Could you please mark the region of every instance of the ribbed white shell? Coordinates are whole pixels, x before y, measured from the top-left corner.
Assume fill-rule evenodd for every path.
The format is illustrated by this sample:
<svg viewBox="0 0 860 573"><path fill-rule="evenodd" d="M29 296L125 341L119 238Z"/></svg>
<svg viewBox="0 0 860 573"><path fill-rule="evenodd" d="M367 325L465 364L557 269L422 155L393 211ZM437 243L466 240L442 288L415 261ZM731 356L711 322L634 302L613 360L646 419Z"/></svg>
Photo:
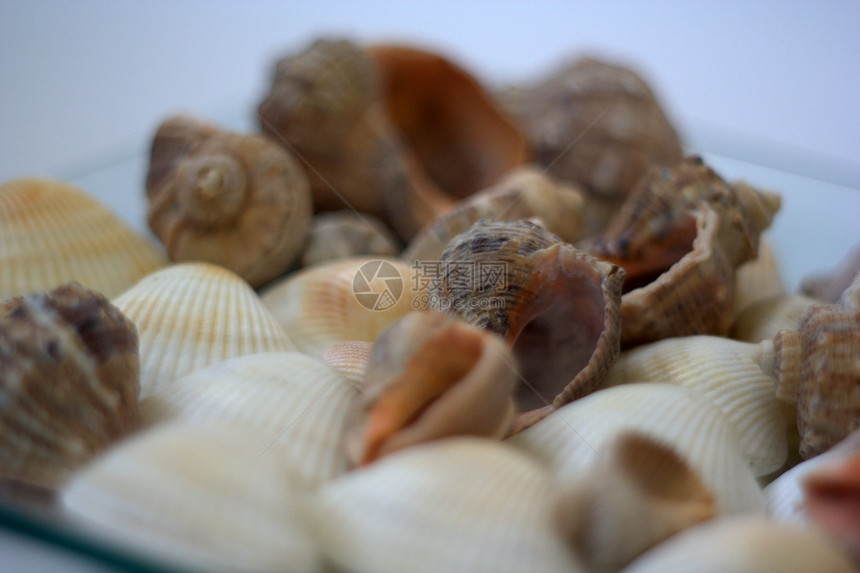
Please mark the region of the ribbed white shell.
<svg viewBox="0 0 860 573"><path fill-rule="evenodd" d="M149 275L112 302L137 326L140 342L141 382L141 398L148 396L162 384L229 358L264 352L296 350L294 346L248 284L237 275L221 267L205 263L184 263L171 266Z"/></svg>
<svg viewBox="0 0 860 573"><path fill-rule="evenodd" d="M359 572L449 572L453 571L490 572L573 572L583 570L556 529L551 479L537 463L516 450L498 442L474 438L451 438L414 446L391 454L367 466L326 484L317 491L314 506L315 531L327 557L344 570Z"/></svg>
<svg viewBox="0 0 860 573"><path fill-rule="evenodd" d="M49 290L73 280L110 298L117 296L145 275L167 264L167 258L151 241L136 232L104 205L81 189L59 181L34 178L10 181L0 186L0 299Z"/></svg>
<svg viewBox="0 0 860 573"><path fill-rule="evenodd" d="M820 533L756 517L718 519L690 528L659 545L630 564L622 573L764 573L849 573L856 570L845 554Z"/></svg>
<svg viewBox="0 0 860 573"><path fill-rule="evenodd" d="M358 394L352 385L340 374L319 360L298 352L280 352L257 354L231 359L208 367L163 385L141 403L141 415L145 423L162 423L167 420L181 420L196 423L215 423L227 421L256 429L270 440L268 455L282 457L285 463L289 460L305 486L311 487L343 473L347 468L344 440L345 425Z"/></svg>
<svg viewBox="0 0 860 573"><path fill-rule="evenodd" d="M763 476L780 468L786 462L788 451L788 424L793 420L792 409L776 398L773 379L762 371L752 358L756 345L714 336L700 335L667 339L638 347L622 353L608 375L606 385L611 386L633 382L651 382L677 384L701 393L722 410L740 439L743 453L755 476Z"/></svg>
<svg viewBox="0 0 860 573"><path fill-rule="evenodd" d="M261 292L261 299L300 351L313 355L317 355L334 344L343 342L358 341L373 342L384 328L411 311L427 306L414 287L413 270L404 262L394 258L376 257L352 257L323 263L295 272ZM356 274L364 264L374 261L384 261L394 266L401 276L402 293L396 303L384 310L372 310L363 306L355 296L353 284ZM376 284L373 288L381 288L382 284Z"/></svg>
<svg viewBox="0 0 860 573"><path fill-rule="evenodd" d="M741 453L737 435L725 416L702 395L692 390L668 384L644 383L626 385L600 390L565 406L531 427L510 438L507 442L533 454L547 462L559 481L574 480L585 473L619 433L625 430L635 430L670 446L688 462L714 494L717 514L764 513L765 505L763 494Z"/></svg>
<svg viewBox="0 0 860 573"><path fill-rule="evenodd" d="M300 489L285 460L264 453L270 441L268 436L245 427L222 424L218 426L182 423L162 425L141 433L119 445L74 476L61 494L60 505L70 517L93 529L98 536L126 545L154 559L177 563L192 570L239 571L313 571L320 569L319 551L303 524L303 504L305 493Z"/></svg>

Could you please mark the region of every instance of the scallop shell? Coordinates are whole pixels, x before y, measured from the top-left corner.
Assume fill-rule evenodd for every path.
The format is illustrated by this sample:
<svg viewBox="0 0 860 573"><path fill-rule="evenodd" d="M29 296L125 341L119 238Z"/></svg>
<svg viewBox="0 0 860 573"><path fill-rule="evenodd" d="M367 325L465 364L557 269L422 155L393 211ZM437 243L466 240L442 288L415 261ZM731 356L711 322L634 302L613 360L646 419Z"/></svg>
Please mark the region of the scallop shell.
<svg viewBox="0 0 860 573"><path fill-rule="evenodd" d="M438 281L430 289L430 308L448 312L504 338L512 349L520 366L522 382L515 392L517 407L522 413L516 427L527 425L550 411L597 389L618 353L620 289L624 274L621 268L601 261L565 243L544 228L528 221L499 222L479 221L449 243L438 268Z"/></svg>
<svg viewBox="0 0 860 573"><path fill-rule="evenodd" d="M357 392L345 378L319 360L297 352L271 352L233 358L210 366L165 384L141 403L141 416L146 423L153 424L176 420L205 424L216 424L223 421L253 428L270 439L268 454L293 460L294 473L303 485L312 487L343 473L347 468L347 459L344 447L345 423L357 398Z"/></svg>
<svg viewBox="0 0 860 573"><path fill-rule="evenodd" d="M322 486L314 499L314 530L327 558L340 569L357 572L450 571L538 572L579 571L583 569L561 535L554 516L555 504L551 481L543 469L527 456L498 442L479 438L460 437L430 442L399 451Z"/></svg>
<svg viewBox="0 0 860 573"><path fill-rule="evenodd" d="M860 309L844 308L838 305L814 305L804 315L794 329L780 331L774 339L760 342L756 359L763 371L775 380L777 397L796 404L801 456L807 458L820 454L860 427Z"/></svg>
<svg viewBox="0 0 860 573"><path fill-rule="evenodd" d="M135 232L106 207L83 190L63 182L42 178L28 178L9 181L0 186L0 299L49 290L73 280L110 298L118 295L145 275L167 264L167 259L149 240Z"/></svg>
<svg viewBox="0 0 860 573"><path fill-rule="evenodd" d="M438 260L449 241L457 235L466 231L474 223L482 219L508 221L536 217L549 230L566 242L573 242L582 238L582 230L585 211L581 192L573 187L557 183L533 166L524 166L513 169L495 184L459 202L449 211L440 215L426 226L413 238L405 252L400 257L407 261L433 261Z"/></svg>
<svg viewBox="0 0 860 573"><path fill-rule="evenodd" d="M205 261L223 266L238 274L256 288L284 273L302 249L310 226L311 198L307 178L299 165L286 150L264 137L226 132L208 123L186 116L173 116L160 125L152 143L146 190L148 201L147 218L151 229L161 239L173 261Z"/></svg>
<svg viewBox="0 0 860 573"><path fill-rule="evenodd" d="M682 150L678 136L646 81L634 69L585 56L564 64L543 80L509 93L503 100L525 131L536 160L558 179L578 183L587 189L595 200L589 219L590 235L600 230L620 203L652 165L673 165L682 159Z"/></svg>
<svg viewBox="0 0 860 573"><path fill-rule="evenodd" d="M158 570L255 571L317 571L322 569L318 547L303 524L305 494L294 478L287 460L266 453L271 437L240 425L221 424L216 426L185 423L167 423L143 432L121 444L75 475L62 492L60 502L65 513L100 540L115 543L125 552L131 551L161 561Z"/></svg>
<svg viewBox="0 0 860 573"><path fill-rule="evenodd" d="M336 343L358 341L373 342L385 327L411 311L427 305L421 295L424 287L418 284L413 269L397 258L351 257L317 265L291 274L266 288L261 294L262 301L300 351L316 355Z"/></svg>
<svg viewBox="0 0 860 573"><path fill-rule="evenodd" d="M756 255L759 234L769 225L781 202L778 195L758 191L745 184L729 185L697 157L688 157L685 161L671 169L652 169L626 201L603 234L582 247L600 258L623 266L626 272L622 305L622 348L669 337L702 334L725 335L731 326L736 267Z"/></svg>
<svg viewBox="0 0 860 573"><path fill-rule="evenodd" d="M612 440L622 432L634 431L665 444L673 449L688 463L714 495L718 515L745 513L763 513L765 509L763 493L743 456L738 435L720 410L699 393L682 387L657 383L626 384L601 390L564 406L532 426L506 440L510 444L529 452L548 464L557 482L575 481L588 472L598 459L605 458Z"/></svg>
<svg viewBox="0 0 860 573"><path fill-rule="evenodd" d="M366 368L362 396L363 409L351 429L352 459L359 464L366 464L392 452L423 442L456 435L472 435L501 438L510 430L514 412L512 394L518 375L514 358L501 338L441 312L423 311L408 314L384 330L376 341Z"/></svg>
<svg viewBox="0 0 860 573"><path fill-rule="evenodd" d="M677 573L694 571L702 573L771 573L777 571L787 573L806 573L813 571L824 573L848 573L856 570L846 555L820 532L804 530L788 524L774 522L758 517L747 516L714 520L688 529L651 550L625 568L621 573Z"/></svg>
<svg viewBox="0 0 860 573"><path fill-rule="evenodd" d="M714 497L698 476L674 450L648 437L632 432L622 432L612 441L606 458L601 458L583 478L564 485L563 500L559 505L567 534L590 571L617 571L638 555L663 540L690 526L714 516Z"/></svg>
<svg viewBox="0 0 860 573"><path fill-rule="evenodd" d="M773 249L768 241L760 238L756 257L740 265L735 271L733 314L735 320L747 309L760 301L780 296L786 296L787 292L781 276L781 272Z"/></svg>
<svg viewBox="0 0 860 573"><path fill-rule="evenodd" d="M7 301L0 312L0 461L0 477L49 488L57 487L76 469L136 427L139 369L137 332L133 324L103 296L71 282L46 293L38 293Z"/></svg>
<svg viewBox="0 0 860 573"><path fill-rule="evenodd" d="M676 384L700 392L723 412L738 436L743 454L755 475L764 476L782 467L788 456L788 426L794 423L793 411L774 395L772 379L762 371L753 359L756 352L756 345L714 336L700 335L667 339L622 352L607 376L606 387L633 382L652 382Z"/></svg>
<svg viewBox="0 0 860 573"><path fill-rule="evenodd" d="M360 391L364 384L365 371L372 351L373 343L365 341L350 341L334 344L319 353L319 357L322 361L338 371Z"/></svg>
<svg viewBox="0 0 860 573"><path fill-rule="evenodd" d="M141 380L140 397L144 398L166 383L207 366L230 358L264 352L295 350L295 346L250 286L238 276L227 269L206 263L180 263L151 274L113 301L117 307L136 324L140 338Z"/></svg>
<svg viewBox="0 0 860 573"><path fill-rule="evenodd" d="M782 294L756 301L745 308L736 318L729 332L730 337L738 340L755 343L774 338L780 330L793 328L804 314L812 305L817 304L816 300L800 294Z"/></svg>
<svg viewBox="0 0 860 573"><path fill-rule="evenodd" d="M314 216L311 229L301 257L301 266L308 266L326 261L355 256L367 255L389 257L396 256L400 251L399 241L381 220L371 215L352 211L339 211L328 213L321 213Z"/></svg>

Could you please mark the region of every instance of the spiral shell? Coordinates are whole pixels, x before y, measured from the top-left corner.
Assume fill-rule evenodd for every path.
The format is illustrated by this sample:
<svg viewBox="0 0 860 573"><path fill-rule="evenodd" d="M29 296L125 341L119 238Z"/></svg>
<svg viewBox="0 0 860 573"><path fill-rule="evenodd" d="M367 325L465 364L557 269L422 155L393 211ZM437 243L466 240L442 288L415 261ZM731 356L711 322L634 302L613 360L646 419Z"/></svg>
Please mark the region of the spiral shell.
<svg viewBox="0 0 860 573"><path fill-rule="evenodd" d="M38 293L6 301L0 311L0 466L0 476L48 488L57 487L75 470L120 438L135 429L137 424L139 375L138 340L136 327L103 296L73 282L45 293Z"/></svg>
<svg viewBox="0 0 860 573"><path fill-rule="evenodd" d="M5 182L0 187L0 299L50 290L68 282L75 281L110 298L117 296L147 274L167 264L166 256L151 242L134 231L101 203L81 189L60 181L44 178L26 178Z"/></svg>
<svg viewBox="0 0 860 573"><path fill-rule="evenodd" d="M159 127L152 143L146 190L148 201L147 218L151 229L161 239L173 261L199 260L221 265L235 272L256 288L285 272L302 248L310 225L311 200L307 177L288 152L264 137L225 132L212 125L187 116L174 116L164 121Z"/></svg>
<svg viewBox="0 0 860 573"><path fill-rule="evenodd" d="M524 413L516 427L528 424L550 411L597 389L618 353L620 291L624 274L622 268L600 261L564 242L544 228L528 221L501 222L479 221L449 243L442 257L438 283L431 286L431 308L446 311L504 338L518 359L523 381L515 391L517 408Z"/></svg>
<svg viewBox="0 0 860 573"><path fill-rule="evenodd" d="M230 358L263 352L295 350L295 346L250 286L238 276L225 268L205 263L179 263L149 275L114 301L117 307L136 324L139 333L141 369L140 398L146 397L160 386L204 367Z"/></svg>
<svg viewBox="0 0 860 573"><path fill-rule="evenodd" d="M308 266L326 261L355 256L371 256L392 257L397 255L401 248L398 240L383 222L377 218L368 214L347 210L327 213L319 213L313 217L311 229L301 256L301 266Z"/></svg>
<svg viewBox="0 0 860 573"><path fill-rule="evenodd" d="M501 338L441 312L422 311L408 314L384 330L375 343L365 371L365 380L362 391L363 409L351 430L352 457L358 464L366 464L382 456L414 444L455 435L474 435L501 438L510 428L514 411L511 395L518 376L515 360Z"/></svg>

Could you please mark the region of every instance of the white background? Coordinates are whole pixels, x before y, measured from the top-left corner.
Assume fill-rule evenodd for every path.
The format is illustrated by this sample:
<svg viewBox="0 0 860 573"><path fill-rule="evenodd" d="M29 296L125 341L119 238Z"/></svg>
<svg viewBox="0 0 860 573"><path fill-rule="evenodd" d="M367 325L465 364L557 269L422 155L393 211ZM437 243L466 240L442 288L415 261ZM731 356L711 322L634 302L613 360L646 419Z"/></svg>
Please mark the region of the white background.
<svg viewBox="0 0 860 573"><path fill-rule="evenodd" d="M634 65L652 85L691 151L707 151L706 157L728 179L742 178L785 194L784 207L771 233L790 288L808 271L835 265L860 236L860 2L808 1L560 2L460 1L362 2L42 1L0 0L0 182L25 175L51 175L82 184L142 231L144 157L156 125L167 115L183 110L228 123L250 118L266 90L275 58L304 48L318 36L345 36L361 42L402 41L423 45L451 56L491 86L541 77L566 57L589 53ZM0 540L4 571L17 571L8 548ZM20 570L28 570L23 552Z"/></svg>

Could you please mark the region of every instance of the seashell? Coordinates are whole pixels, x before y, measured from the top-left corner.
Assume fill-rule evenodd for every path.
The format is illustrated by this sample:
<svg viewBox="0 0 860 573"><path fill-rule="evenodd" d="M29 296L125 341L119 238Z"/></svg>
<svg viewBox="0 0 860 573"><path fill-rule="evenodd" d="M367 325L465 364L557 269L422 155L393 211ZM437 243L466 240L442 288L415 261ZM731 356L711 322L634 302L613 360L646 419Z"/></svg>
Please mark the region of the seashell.
<svg viewBox="0 0 860 573"><path fill-rule="evenodd" d="M372 351L373 343L365 341L350 341L348 342L336 343L319 353L319 358L340 373L360 391L364 384L365 371Z"/></svg>
<svg viewBox="0 0 860 573"><path fill-rule="evenodd" d="M474 223L482 219L508 221L537 217L545 227L566 242L571 243L582 238L582 229L585 210L581 193L577 188L557 183L533 166L521 166L513 169L493 185L457 203L451 210L440 215L426 226L413 238L405 252L400 257L407 261L438 261L449 241L457 235L466 231Z"/></svg>
<svg viewBox="0 0 860 573"><path fill-rule="evenodd" d="M787 295L775 254L769 242L760 238L756 257L742 264L735 269L735 278L733 308L733 315L736 319L752 305L762 300Z"/></svg>
<svg viewBox="0 0 860 573"><path fill-rule="evenodd" d="M582 185L589 193L588 235L596 234L640 179L652 165L673 165L682 159L682 149L678 135L646 81L632 68L589 57L583 57L564 64L545 79L530 86L524 86L502 99L526 133L535 158L553 177Z"/></svg>
<svg viewBox="0 0 860 573"><path fill-rule="evenodd" d="M50 291L16 298L4 303L0 312L0 469L0 477L47 488L56 488L75 470L136 427L139 374L138 341L135 326L103 296L76 283L69 283Z"/></svg>
<svg viewBox="0 0 860 573"><path fill-rule="evenodd" d="M324 263L295 272L267 287L261 294L262 301L299 350L315 356L336 343L359 341L373 342L386 327L407 313L426 305L426 300L422 300L423 287L417 283L414 270L398 259L381 257L352 257Z"/></svg>
<svg viewBox="0 0 860 573"><path fill-rule="evenodd" d="M600 261L564 242L544 228L528 221L499 222L479 221L449 243L438 266L438 281L430 287L430 308L448 312L504 338L517 358L522 382L514 392L519 413L517 429L527 425L550 411L597 389L617 355L620 327L618 310L623 272L619 267Z"/></svg>
<svg viewBox="0 0 860 573"><path fill-rule="evenodd" d="M846 308L855 309L860 310L860 271L857 271L852 282L843 292L837 303Z"/></svg>
<svg viewBox="0 0 860 573"><path fill-rule="evenodd" d="M697 157L688 157L685 161L671 169L652 169L628 198L600 237L581 246L596 256L624 267L626 274L622 304L622 348L669 337L702 334L725 335L731 327L735 271L739 265L755 256L759 235L769 224L780 203L779 195L758 191L745 184L728 185Z"/></svg>
<svg viewBox="0 0 860 573"><path fill-rule="evenodd" d="M801 294L782 294L759 300L746 307L736 318L729 332L730 337L738 340L755 343L774 338L780 330L793 328L804 314L812 305L817 304L816 300Z"/></svg>
<svg viewBox="0 0 860 573"><path fill-rule="evenodd" d="M764 476L782 467L788 456L788 425L794 423L793 411L774 395L772 379L761 371L753 358L756 352L756 345L714 336L699 335L667 339L644 345L622 352L606 377L605 386L611 386L636 382L652 382L676 384L699 392L720 409L735 430L745 459L756 476Z"/></svg>
<svg viewBox="0 0 860 573"><path fill-rule="evenodd" d="M295 350L295 346L250 286L237 275L222 267L201 262L176 264L149 275L116 299L113 303L136 324L140 339L141 378L140 383L140 399L148 396L162 385L195 371L230 358L264 352Z"/></svg>
<svg viewBox="0 0 860 573"><path fill-rule="evenodd" d="M340 211L328 213L321 213L314 216L308 239L301 256L301 266L308 266L322 262L354 256L367 255L387 257L396 256L401 250L397 239L387 227L377 218L371 215L352 211Z"/></svg>
<svg viewBox="0 0 860 573"><path fill-rule="evenodd" d="M440 312L421 311L408 314L384 330L375 342L366 368L362 396L363 409L350 429L351 457L356 464L366 464L390 453L421 442L457 435L473 435L500 438L507 433L513 420L514 406L511 395L518 376L514 357L500 337Z"/></svg>
<svg viewBox="0 0 860 573"><path fill-rule="evenodd" d="M103 542L115 543L125 553L140 554L162 562L156 570L257 571L318 571L322 569L319 549L304 525L303 513L307 495L294 478L289 461L267 453L271 437L241 425L222 424L201 426L189 423L166 423L142 432L119 445L76 474L61 493L60 503L65 514Z"/></svg>
<svg viewBox="0 0 860 573"><path fill-rule="evenodd" d="M584 477L570 484L563 484L564 492L560 508L567 534L590 571L618 571L627 563L652 546L686 528L715 516L713 495L687 463L671 448L651 438L633 432L616 435L609 448L608 456L599 460Z"/></svg>
<svg viewBox="0 0 860 573"><path fill-rule="evenodd" d="M264 137L221 131L215 126L187 116L174 116L164 121L159 127L152 143L146 190L148 199L147 218L150 228L161 239L173 261L204 261L227 267L256 288L283 274L300 252L310 227L311 203L309 185L302 169L287 151Z"/></svg>
<svg viewBox="0 0 860 573"><path fill-rule="evenodd" d="M793 525L775 522L759 517L745 516L714 520L689 528L649 551L622 570L622 573L677 573L694 571L702 573L771 573L777 571L787 573L805 573L812 571L823 573L848 573L855 570L847 556L825 536L819 532L801 529Z"/></svg>
<svg viewBox="0 0 860 573"><path fill-rule="evenodd" d="M457 437L421 444L394 453L322 486L317 492L313 506L314 533L321 543L326 558L340 570L363 572L439 571L550 572L584 570L562 537L555 518L556 502L550 478L540 466L527 456L496 441L471 437Z"/></svg>
<svg viewBox="0 0 860 573"><path fill-rule="evenodd" d="M610 443L622 432L636 432L669 446L688 463L714 495L716 514L763 513L765 509L764 496L743 454L737 433L721 411L700 393L683 387L658 383L639 383L602 389L564 406L532 426L509 438L505 441L546 462L558 483L575 481L587 473L597 460L608 457Z"/></svg>
<svg viewBox="0 0 860 573"><path fill-rule="evenodd" d="M826 303L836 303L840 298L845 290L853 283L857 285L857 277L860 272L860 245L857 245L847 253L842 261L830 273L812 274L802 279L799 289L802 294ZM855 302L854 308L860 307L860 302ZM860 301L860 298L855 298L854 301Z"/></svg>
<svg viewBox="0 0 860 573"><path fill-rule="evenodd" d="M369 46L368 50L380 71L387 114L407 148L406 171L412 184L401 190L394 187L383 187L386 210L392 225L407 240L454 202L492 185L505 173L528 159L527 141L524 135L470 73L453 62L435 53L407 46L386 44Z"/></svg>
<svg viewBox="0 0 860 573"><path fill-rule="evenodd" d="M797 405L797 425L800 436L800 455L806 459L824 452L860 426L860 309L849 309L836 305L814 305L802 316L795 329L780 331L773 339L759 343L755 358L763 371L775 380L777 397Z"/></svg>
<svg viewBox="0 0 860 573"><path fill-rule="evenodd" d="M313 487L342 473L347 469L347 460L344 448L345 422L357 398L357 392L345 378L319 360L297 352L269 352L233 358L207 367L165 384L141 402L141 418L150 425L179 420L197 424L216 424L223 421L253 428L270 439L267 454L293 460L294 473L303 486Z"/></svg>
<svg viewBox="0 0 860 573"><path fill-rule="evenodd" d="M127 289L143 276L167 264L167 259L149 240L134 231L105 206L81 189L60 181L43 178L23 178L0 184L0 299L50 290L73 280L112 299Z"/></svg>

